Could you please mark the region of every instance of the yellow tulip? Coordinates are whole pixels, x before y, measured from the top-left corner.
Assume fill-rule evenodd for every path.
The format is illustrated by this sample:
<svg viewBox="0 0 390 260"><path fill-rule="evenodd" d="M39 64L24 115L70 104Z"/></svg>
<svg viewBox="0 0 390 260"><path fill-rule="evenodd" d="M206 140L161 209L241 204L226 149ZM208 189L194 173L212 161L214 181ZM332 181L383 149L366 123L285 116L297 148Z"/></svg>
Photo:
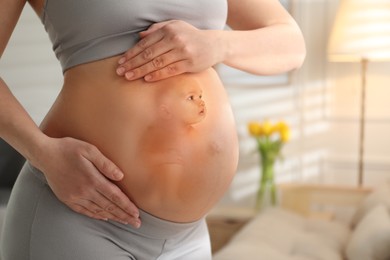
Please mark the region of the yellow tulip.
<svg viewBox="0 0 390 260"><path fill-rule="evenodd" d="M288 127L284 128L283 127L280 131L281 141L284 142L284 143L289 141L290 139L290 131Z"/></svg>
<svg viewBox="0 0 390 260"><path fill-rule="evenodd" d="M278 127L279 131L282 131L284 129L288 129L289 128L287 124L283 121L281 121L277 123L277 129Z"/></svg>
<svg viewBox="0 0 390 260"><path fill-rule="evenodd" d="M250 122L248 125L248 129L250 134L253 136L260 136L262 134L262 130L261 125L257 122Z"/></svg>
<svg viewBox="0 0 390 260"><path fill-rule="evenodd" d="M271 134L275 133L279 133L280 131L279 123L272 125Z"/></svg>
<svg viewBox="0 0 390 260"><path fill-rule="evenodd" d="M271 123L269 122L271 121L265 120L261 126L262 132L264 135L268 136L272 134L272 131L273 127Z"/></svg>
<svg viewBox="0 0 390 260"><path fill-rule="evenodd" d="M281 141L285 142L289 141L290 137L290 131L289 127L285 122L281 121L275 124L272 124L269 120L265 120L263 123L255 122L250 122L248 125L248 130L251 135L256 137L265 136L269 136L275 133L279 133Z"/></svg>

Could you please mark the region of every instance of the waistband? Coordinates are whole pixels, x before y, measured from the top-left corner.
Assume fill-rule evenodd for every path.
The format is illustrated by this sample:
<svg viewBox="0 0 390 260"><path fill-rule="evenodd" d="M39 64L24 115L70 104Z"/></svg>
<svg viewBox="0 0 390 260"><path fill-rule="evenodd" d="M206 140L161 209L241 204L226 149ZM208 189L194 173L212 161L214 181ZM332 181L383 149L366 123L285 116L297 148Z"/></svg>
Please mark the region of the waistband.
<svg viewBox="0 0 390 260"><path fill-rule="evenodd" d="M109 220L108 222L113 225L117 227L139 235L151 238L160 239L165 239L172 238L183 235L184 233L189 232L194 229L201 225L205 220L202 218L198 220L193 222L189 222L181 223L162 219L144 211L141 209L139 209L140 217L141 221L141 225L138 229L128 224L123 224L115 221ZM47 180L42 172L28 162L26 162L26 166L34 173L36 177L42 181L47 184Z"/></svg>
<svg viewBox="0 0 390 260"><path fill-rule="evenodd" d="M126 225L118 222L109 220L110 223L118 227L139 235L151 238L159 239L163 239L174 238L180 236L195 229L201 225L204 220L203 218L199 220L192 222L180 223L162 219L152 215L146 212L139 208L141 222L141 226L137 229L130 225Z"/></svg>

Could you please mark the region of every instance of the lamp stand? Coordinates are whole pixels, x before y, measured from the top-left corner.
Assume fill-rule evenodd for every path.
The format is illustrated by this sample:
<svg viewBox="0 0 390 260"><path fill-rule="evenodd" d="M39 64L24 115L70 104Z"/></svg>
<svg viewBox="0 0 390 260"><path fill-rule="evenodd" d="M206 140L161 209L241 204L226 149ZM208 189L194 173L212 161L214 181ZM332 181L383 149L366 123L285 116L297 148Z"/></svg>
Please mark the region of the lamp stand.
<svg viewBox="0 0 390 260"><path fill-rule="evenodd" d="M366 95L366 76L368 61L368 59L362 57L361 62L361 96L360 117L360 128L359 147L359 151L358 164L359 162L358 171L358 185L362 187L364 180L364 154L365 132L365 117Z"/></svg>

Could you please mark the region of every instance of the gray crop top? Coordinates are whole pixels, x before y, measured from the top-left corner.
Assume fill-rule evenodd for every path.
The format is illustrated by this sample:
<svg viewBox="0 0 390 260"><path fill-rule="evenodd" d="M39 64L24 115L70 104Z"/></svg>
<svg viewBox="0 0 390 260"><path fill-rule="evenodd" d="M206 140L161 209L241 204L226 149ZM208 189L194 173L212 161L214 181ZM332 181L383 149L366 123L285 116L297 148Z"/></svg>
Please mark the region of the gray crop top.
<svg viewBox="0 0 390 260"><path fill-rule="evenodd" d="M200 29L222 29L225 25L227 14L227 0L107 0L45 0L45 5L41 19L53 45L53 49L62 66L63 72L72 67L81 64L117 55L123 53L135 44L139 39L137 33L144 30L154 23L173 19L185 21Z"/></svg>

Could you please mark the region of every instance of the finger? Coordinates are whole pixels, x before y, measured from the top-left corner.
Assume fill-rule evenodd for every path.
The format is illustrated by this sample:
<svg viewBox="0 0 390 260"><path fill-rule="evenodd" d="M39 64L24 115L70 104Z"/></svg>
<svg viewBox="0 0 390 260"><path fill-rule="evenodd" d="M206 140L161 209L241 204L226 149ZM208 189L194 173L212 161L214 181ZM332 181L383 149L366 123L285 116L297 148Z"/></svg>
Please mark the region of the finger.
<svg viewBox="0 0 390 260"><path fill-rule="evenodd" d="M120 181L123 177L124 175L122 171L112 162L101 153L97 148L93 146L89 146L86 153L82 155L95 166L99 171L101 173L106 177L109 179L116 181Z"/></svg>
<svg viewBox="0 0 390 260"><path fill-rule="evenodd" d="M170 52L166 53L156 57L149 62L125 74L125 78L128 80L133 80L141 78L148 74L161 69L177 61L177 57L176 56L171 54L173 52Z"/></svg>
<svg viewBox="0 0 390 260"><path fill-rule="evenodd" d="M96 216L103 220L113 219L117 219L117 217L109 212L110 211L106 211L100 206L94 202L86 199L81 199L79 200L78 200L77 204L90 212Z"/></svg>
<svg viewBox="0 0 390 260"><path fill-rule="evenodd" d="M128 218L138 218L139 212L137 208L129 199L119 188L119 187L105 179L103 175L111 179L112 179L120 173L123 178L123 173L119 169L119 168L103 155L99 151L96 147L90 145L87 154L83 156L91 163L96 167L91 166L92 171L97 170L99 174L96 174L96 182L95 186L97 191L104 196L100 197L107 199L117 206L122 210L128 214ZM101 206L103 203L94 201L97 205ZM113 212L111 212L114 216Z"/></svg>
<svg viewBox="0 0 390 260"><path fill-rule="evenodd" d="M77 203L72 203L72 205L67 205L73 210L78 213L86 216L92 218L99 220L108 221L109 219L112 220L119 222L123 224L127 224L129 223L122 221L124 220L119 219L108 212L104 211L105 210L100 209L98 213L90 210L82 204L84 204L85 203L75 204ZM138 224L134 223L133 225L135 226Z"/></svg>
<svg viewBox="0 0 390 260"><path fill-rule="evenodd" d="M105 218L89 210L81 205L74 203L65 203L66 205L74 211L78 213L86 216L92 218L100 220L104 220L107 221L108 219L109 218Z"/></svg>
<svg viewBox="0 0 390 260"><path fill-rule="evenodd" d="M140 37L143 38L152 33L160 29L166 25L170 23L175 22L174 20L169 20L171 21L166 21L152 24L148 29L139 33Z"/></svg>
<svg viewBox="0 0 390 260"><path fill-rule="evenodd" d="M117 206L112 203L113 202L107 202L109 203L104 206L102 206L106 209L99 215L103 216L107 215L103 213L106 213L111 216L107 217L107 218L121 223L124 224L130 224L137 228L141 225L141 220L140 222L139 216L129 215Z"/></svg>
<svg viewBox="0 0 390 260"><path fill-rule="evenodd" d="M123 224L130 224L138 229L141 223L138 217L129 217L125 212L120 209L110 201L103 197L102 195L98 194L99 199L95 197L96 203L86 199L81 199L76 203L72 203L73 208L77 212L96 219L103 220L107 221L108 219L113 220L119 222ZM118 214L119 211L122 214Z"/></svg>
<svg viewBox="0 0 390 260"><path fill-rule="evenodd" d="M107 212L114 217L124 223L127 223L134 218L138 218L138 216L136 213L132 214L130 214L121 209L120 207L110 200L103 195L105 194L98 194L98 198L94 198L94 203L96 203L99 207L101 209L105 212ZM115 218L109 217L110 219L114 219Z"/></svg>
<svg viewBox="0 0 390 260"><path fill-rule="evenodd" d="M120 65L125 63L127 61L138 55L146 49L158 42L164 37L164 34L159 30L155 31L157 32L152 33L146 37L143 38L136 44L131 48L120 58L118 62Z"/></svg>
<svg viewBox="0 0 390 260"><path fill-rule="evenodd" d="M187 72L189 72L185 69L188 68L188 62L184 60L177 62L164 67L164 68L155 71L148 74L144 77L145 81L152 82L164 79Z"/></svg>
<svg viewBox="0 0 390 260"><path fill-rule="evenodd" d="M97 190L102 196L98 200L94 202L107 211L110 211L114 215L124 217L128 220L130 218L139 218L139 210L121 190L114 184L107 182L97 186ZM115 205L115 207L111 207L107 204L107 200L110 204Z"/></svg>
<svg viewBox="0 0 390 260"><path fill-rule="evenodd" d="M163 41L158 42L152 46L146 49L142 52L121 65L118 69L117 72L120 76L124 75L128 79L133 79L142 77L148 73L149 73L164 66L164 60L167 57L160 57L171 50L173 48L168 44ZM145 65L149 65L146 67L141 67ZM135 72L134 69L138 69ZM126 72L130 71L130 73Z"/></svg>

